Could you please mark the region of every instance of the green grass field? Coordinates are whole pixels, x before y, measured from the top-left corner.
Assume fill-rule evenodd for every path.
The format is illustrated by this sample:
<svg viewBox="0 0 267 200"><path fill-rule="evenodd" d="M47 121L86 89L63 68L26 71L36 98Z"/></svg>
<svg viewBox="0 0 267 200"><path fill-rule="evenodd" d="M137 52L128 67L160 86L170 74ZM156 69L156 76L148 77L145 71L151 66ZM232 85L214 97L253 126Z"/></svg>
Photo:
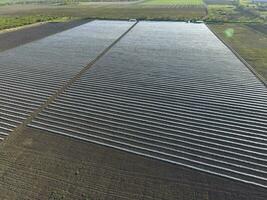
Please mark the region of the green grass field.
<svg viewBox="0 0 267 200"><path fill-rule="evenodd" d="M259 31L246 25L242 24L232 23L234 24L224 24L210 25L210 28L217 33L232 47L260 74L267 80L267 34ZM231 34L227 34L227 30L231 30ZM260 24L256 24L256 26L264 26Z"/></svg>
<svg viewBox="0 0 267 200"><path fill-rule="evenodd" d="M0 20L0 30L3 29L13 28L14 27L26 25L39 22L46 21L53 19L53 17L43 16L26 16L24 17L1 17Z"/></svg>
<svg viewBox="0 0 267 200"><path fill-rule="evenodd" d="M35 15L31 16L27 16L13 17L0 17L0 30L13 28L22 26L36 23L40 22L55 21L64 21L69 19L69 18L53 16Z"/></svg>

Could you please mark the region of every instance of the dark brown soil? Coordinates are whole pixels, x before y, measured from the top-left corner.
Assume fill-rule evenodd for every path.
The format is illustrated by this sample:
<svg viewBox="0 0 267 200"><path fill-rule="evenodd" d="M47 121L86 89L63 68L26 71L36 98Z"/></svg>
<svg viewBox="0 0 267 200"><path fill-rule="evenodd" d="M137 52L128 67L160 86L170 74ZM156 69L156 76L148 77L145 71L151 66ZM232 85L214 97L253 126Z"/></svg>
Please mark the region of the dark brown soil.
<svg viewBox="0 0 267 200"><path fill-rule="evenodd" d="M22 45L48 36L80 25L84 23L88 22L88 20L75 20L75 21L51 23L48 23L40 25L21 29L14 31L2 33L0 33L0 51L2 51Z"/></svg>
<svg viewBox="0 0 267 200"><path fill-rule="evenodd" d="M74 200L85 199L96 200L105 199L110 200L115 199L152 200L254 200L267 200L267 191L260 188L230 180L184 168L152 159L89 143L54 134L47 133L37 129L27 128L22 132L10 138L2 143L0 147L0 199L43 199L70 199Z"/></svg>

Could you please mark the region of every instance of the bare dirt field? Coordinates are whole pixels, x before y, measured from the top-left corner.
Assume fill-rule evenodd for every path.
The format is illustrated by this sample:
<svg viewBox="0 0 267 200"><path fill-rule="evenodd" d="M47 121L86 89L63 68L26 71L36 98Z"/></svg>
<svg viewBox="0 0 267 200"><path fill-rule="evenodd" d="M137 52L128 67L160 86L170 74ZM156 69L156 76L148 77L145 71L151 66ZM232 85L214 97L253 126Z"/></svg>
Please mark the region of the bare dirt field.
<svg viewBox="0 0 267 200"><path fill-rule="evenodd" d="M0 199L74 199L78 200L97 199L133 199L188 200L263 200L267 199L267 192L263 189L218 177L180 167L155 160L108 148L49 133L37 129L27 128L24 131L6 140L0 148Z"/></svg>
<svg viewBox="0 0 267 200"><path fill-rule="evenodd" d="M77 20L73 21L67 22L47 23L43 24L26 28L23 28L15 31L7 32L0 33L0 51L2 51L22 45L31 42L45 37L51 35L80 25L89 21L90 20Z"/></svg>

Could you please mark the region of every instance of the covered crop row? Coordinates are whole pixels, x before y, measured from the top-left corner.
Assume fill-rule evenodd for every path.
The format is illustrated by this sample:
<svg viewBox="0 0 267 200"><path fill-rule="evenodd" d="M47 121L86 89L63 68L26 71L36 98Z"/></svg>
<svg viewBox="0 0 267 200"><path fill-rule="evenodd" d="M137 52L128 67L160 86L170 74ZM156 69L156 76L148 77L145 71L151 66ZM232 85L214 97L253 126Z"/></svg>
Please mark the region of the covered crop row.
<svg viewBox="0 0 267 200"><path fill-rule="evenodd" d="M104 56L78 81L36 118L30 126L48 131L146 156L222 176L261 186L267 188L267 143L267 89L232 53L204 24L196 24L172 22L139 22L137 26L112 48L110 52Z"/></svg>

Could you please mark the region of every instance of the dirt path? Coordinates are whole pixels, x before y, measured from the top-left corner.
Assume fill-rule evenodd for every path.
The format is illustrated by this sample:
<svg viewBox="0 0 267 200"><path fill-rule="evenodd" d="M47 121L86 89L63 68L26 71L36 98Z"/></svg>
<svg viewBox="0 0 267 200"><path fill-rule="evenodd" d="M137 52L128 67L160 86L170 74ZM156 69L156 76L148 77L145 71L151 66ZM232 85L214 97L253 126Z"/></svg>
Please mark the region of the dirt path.
<svg viewBox="0 0 267 200"><path fill-rule="evenodd" d="M67 22L49 23L41 24L37 26L33 26L21 29L15 31L7 32L0 33L0 52L9 49L40 39L59 32L78 26L87 22L89 21L87 20L77 20L73 21Z"/></svg>

